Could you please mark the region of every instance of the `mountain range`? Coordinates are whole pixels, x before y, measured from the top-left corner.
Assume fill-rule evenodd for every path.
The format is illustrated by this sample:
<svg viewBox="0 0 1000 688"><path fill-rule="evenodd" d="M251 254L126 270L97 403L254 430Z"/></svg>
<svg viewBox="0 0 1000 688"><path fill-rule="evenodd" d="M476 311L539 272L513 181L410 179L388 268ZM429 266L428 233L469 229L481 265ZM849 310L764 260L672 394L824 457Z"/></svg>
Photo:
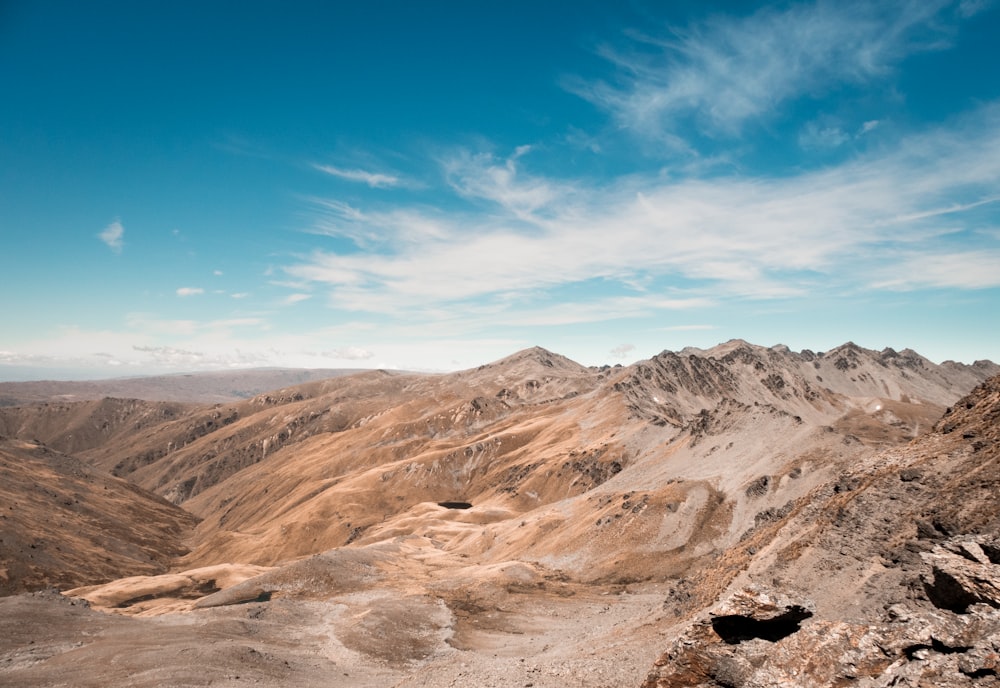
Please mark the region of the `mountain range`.
<svg viewBox="0 0 1000 688"><path fill-rule="evenodd" d="M850 343L822 353L731 341L713 348L666 352L629 366L586 367L542 348L529 349L476 369L437 375L368 370L308 381L218 403L204 403L208 382L193 383L199 397L67 399L56 384L32 402L0 408L0 628L0 681L18 685L339 685L616 686L923 685L979 685L996 678L993 611L1000 598L954 574L965 563L981 567L968 580L990 580L997 511L1000 367L987 361L936 364L909 350L871 351Z"/></svg>

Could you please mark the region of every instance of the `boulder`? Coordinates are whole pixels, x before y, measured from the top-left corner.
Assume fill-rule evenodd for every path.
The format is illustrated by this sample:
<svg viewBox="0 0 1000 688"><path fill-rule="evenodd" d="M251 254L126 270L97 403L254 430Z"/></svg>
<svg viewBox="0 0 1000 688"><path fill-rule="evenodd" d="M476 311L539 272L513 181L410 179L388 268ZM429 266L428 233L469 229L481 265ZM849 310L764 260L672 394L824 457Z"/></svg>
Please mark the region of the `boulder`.
<svg viewBox="0 0 1000 688"><path fill-rule="evenodd" d="M942 688L995 684L1000 666L1000 611L987 603L971 604L960 614L948 609L910 610L897 603L888 609L889 622L855 623L817 618L811 602L753 588L741 590L689 626L661 656L643 684L643 688L786 688L797 686L828 688L849 685L882 688L893 686L934 686Z"/></svg>
<svg viewBox="0 0 1000 688"><path fill-rule="evenodd" d="M964 614L971 605L983 604L1000 609L1000 567L992 563L981 544L971 539L963 539L935 547L931 552L921 554L928 568L921 577L927 596L936 607Z"/></svg>

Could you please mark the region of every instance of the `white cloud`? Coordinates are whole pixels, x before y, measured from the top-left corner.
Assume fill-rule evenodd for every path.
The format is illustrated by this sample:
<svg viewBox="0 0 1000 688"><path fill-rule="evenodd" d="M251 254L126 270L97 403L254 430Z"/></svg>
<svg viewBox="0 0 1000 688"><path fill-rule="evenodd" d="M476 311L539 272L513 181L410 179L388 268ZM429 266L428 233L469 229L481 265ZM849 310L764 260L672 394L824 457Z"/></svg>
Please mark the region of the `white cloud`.
<svg viewBox="0 0 1000 688"><path fill-rule="evenodd" d="M314 169L345 180L363 183L373 188L384 188L397 186L401 184L401 180L398 176L389 174L371 172L359 169L347 169L329 165L313 164Z"/></svg>
<svg viewBox="0 0 1000 688"><path fill-rule="evenodd" d="M465 325L491 324L515 327L552 327L646 317L656 312L701 309L715 305L710 299L698 297L676 298L666 298L655 295L646 294L640 296L612 297L576 302L571 301L550 305L539 306L531 304L498 309L480 314L474 312L468 313L462 319Z"/></svg>
<svg viewBox="0 0 1000 688"><path fill-rule="evenodd" d="M960 0L958 12L964 18L972 17L988 8L993 4L993 0Z"/></svg>
<svg viewBox="0 0 1000 688"><path fill-rule="evenodd" d="M519 146L513 155L501 162L492 155L483 153L473 155L467 152L460 152L444 161L443 167L449 184L463 197L486 200L497 204L517 217L523 219L529 219L559 196L566 194L568 189L559 189L550 181L537 178L528 179L518 173L517 160L532 150L529 146Z"/></svg>
<svg viewBox="0 0 1000 688"><path fill-rule="evenodd" d="M183 287L176 289L177 296L187 297L204 294L204 289L197 287Z"/></svg>
<svg viewBox="0 0 1000 688"><path fill-rule="evenodd" d="M124 228L118 219L108 225L103 231L98 234L99 239L103 242L116 253L121 253L124 243L123 239L124 233Z"/></svg>
<svg viewBox="0 0 1000 688"><path fill-rule="evenodd" d="M695 331L705 331L717 329L718 326L701 324L694 324L690 325L680 325L657 328L658 331L678 332Z"/></svg>
<svg viewBox="0 0 1000 688"><path fill-rule="evenodd" d="M636 347L632 344L626 343L613 348L609 353L613 358L624 359L628 355L635 350Z"/></svg>
<svg viewBox="0 0 1000 688"><path fill-rule="evenodd" d="M876 129L881 124L880 120L870 120L864 122L861 127L858 133L859 136L866 134Z"/></svg>
<svg viewBox="0 0 1000 688"><path fill-rule="evenodd" d="M799 145L805 149L828 149L837 148L851 139L840 127L834 126L830 126L822 127L815 122L810 122L803 129L799 136Z"/></svg>
<svg viewBox="0 0 1000 688"><path fill-rule="evenodd" d="M0 353L0 364L6 365L35 366L50 364L53 362L53 357L34 353L25 353L16 351L2 350Z"/></svg>
<svg viewBox="0 0 1000 688"><path fill-rule="evenodd" d="M442 213L432 214L428 208L410 209L402 208L384 212L364 212L343 202L328 199L312 198L310 200L315 221L307 230L312 233L348 239L361 249L373 249L385 244L404 244L415 246L429 240L439 240L449 236L455 227L449 215Z"/></svg>
<svg viewBox="0 0 1000 688"><path fill-rule="evenodd" d="M244 317L202 321L160 319L150 314L134 313L127 316L124 328L117 330L89 330L76 327L58 327L49 332L39 333L35 340L21 342L0 352L0 365L4 366L8 377L21 374L13 369L22 368L58 370L61 376L72 370L88 371L84 377L100 377L104 375L121 375L124 368L134 374L267 366L326 367L331 364L328 356L310 352L317 341L350 340L367 329L350 323L311 332L294 333L272 327L262 318ZM443 356L444 346L438 340L432 346L419 342L396 343L379 349L399 361L411 360L404 355L409 345L419 349L429 361ZM370 351L357 347L346 347L340 352L359 361Z"/></svg>
<svg viewBox="0 0 1000 688"><path fill-rule="evenodd" d="M205 358L205 354L201 352L190 351L183 349L167 346L147 346L133 345L132 349L137 352L149 354L152 359L157 363L173 366L182 365L199 365Z"/></svg>
<svg viewBox="0 0 1000 688"><path fill-rule="evenodd" d="M297 293L287 296L283 301L283 303L288 305L293 304L310 299L313 296L310 294Z"/></svg>
<svg viewBox="0 0 1000 688"><path fill-rule="evenodd" d="M893 265L887 267L876 274L876 280L872 286L876 288L903 291L932 287L943 288L979 289L1000 287L1000 249L985 251L969 251L938 254L920 254L908 255Z"/></svg>
<svg viewBox="0 0 1000 688"><path fill-rule="evenodd" d="M248 327L267 326L267 323L262 318L254 317L244 317L242 318L232 318L209 321L206 326L213 329L240 327Z"/></svg>
<svg viewBox="0 0 1000 688"><path fill-rule="evenodd" d="M367 349L359 347L349 346L325 351L320 354L322 356L335 359L348 360L366 360L370 359L374 356L373 352Z"/></svg>
<svg viewBox="0 0 1000 688"><path fill-rule="evenodd" d="M633 52L621 52L605 46L601 54L619 68L618 83L587 83L580 81L567 85L574 92L611 113L620 125L644 136L671 140L677 148L686 145L675 138L680 121L690 121L700 130L713 136L737 134L746 121L765 117L783 103L825 90L833 84L864 83L883 77L908 53L942 46L940 34L923 43L915 37L922 31L933 31L943 23L938 14L947 1L901 1L885 3L851 2L847 3L821 2L763 9L747 17L713 15L708 21L685 28L671 26L673 38L666 41L638 35Z"/></svg>
<svg viewBox="0 0 1000 688"><path fill-rule="evenodd" d="M592 322L732 298L784 298L810 295L819 287L853 289L874 283L889 285L889 277L872 278L888 265L901 264L901 254L956 254L954 242L991 240L988 234L955 230L990 229L974 224L1000 185L1000 106L988 106L948 126L902 139L895 150L883 149L828 168L781 177L721 177L675 181L655 175L633 175L608 184L570 183L523 173L517 154L504 162L482 155L457 155L443 163L452 188L466 199L487 201L489 210L465 214L418 206L372 211L353 208L339 211L345 234L367 237L360 252L336 253L318 250L283 269L295 282L327 287L330 306L345 311L386 314L405 319L439 323L452 319L526 325ZM567 299L557 308L546 304L547 293L596 280L620 285L622 292L649 291L615 299ZM686 290L652 296L662 279L686 281ZM970 287L988 280L979 277L963 282Z"/></svg>
<svg viewBox="0 0 1000 688"><path fill-rule="evenodd" d="M197 332L200 325L197 320L163 319L147 313L129 313L126 317L126 327L131 331L142 332L155 337L166 335L171 335L180 337L193 335Z"/></svg>
<svg viewBox="0 0 1000 688"><path fill-rule="evenodd" d="M217 270L213 270L213 275L216 276L221 276L224 274L223 271L216 269Z"/></svg>
<svg viewBox="0 0 1000 688"><path fill-rule="evenodd" d="M234 299L243 299L249 296L249 293L245 292L236 292L238 293L233 293L229 296Z"/></svg>

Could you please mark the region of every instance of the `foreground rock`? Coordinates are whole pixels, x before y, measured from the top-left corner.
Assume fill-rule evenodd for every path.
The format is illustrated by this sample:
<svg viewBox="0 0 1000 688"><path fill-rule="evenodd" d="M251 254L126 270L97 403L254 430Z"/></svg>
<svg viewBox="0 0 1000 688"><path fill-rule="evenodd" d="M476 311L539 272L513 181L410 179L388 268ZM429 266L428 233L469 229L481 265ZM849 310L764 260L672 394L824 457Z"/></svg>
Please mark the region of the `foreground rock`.
<svg viewBox="0 0 1000 688"><path fill-rule="evenodd" d="M946 610L913 612L898 604L889 608L884 622L866 624L827 620L813 616L809 600L793 600L757 589L743 589L693 625L670 646L643 684L644 688L775 688L791 686L809 686L820 688L854 685L871 687L910 686L980 686L985 678L995 684L1000 664L1000 614L994 606L976 603L960 614ZM973 585L962 590L971 595L978 586ZM993 570L988 575L995 580L1000 570Z"/></svg>
<svg viewBox="0 0 1000 688"><path fill-rule="evenodd" d="M783 515L751 533L697 579L684 583L675 612L694 615L664 652L643 684L645 688L825 686L979 686L1000 684L1000 501L1000 379L992 377L948 410L933 432L904 448L881 453L830 485L822 486ZM701 612L697 605L728 585L730 592Z"/></svg>

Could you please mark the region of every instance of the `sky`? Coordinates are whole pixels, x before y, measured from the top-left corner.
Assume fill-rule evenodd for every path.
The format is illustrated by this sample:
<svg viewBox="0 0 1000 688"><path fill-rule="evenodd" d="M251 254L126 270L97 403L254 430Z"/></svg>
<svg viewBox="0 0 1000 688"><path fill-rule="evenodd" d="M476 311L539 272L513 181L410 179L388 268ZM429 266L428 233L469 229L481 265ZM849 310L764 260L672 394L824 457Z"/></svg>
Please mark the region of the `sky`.
<svg viewBox="0 0 1000 688"><path fill-rule="evenodd" d="M690 346L706 348L731 338L821 352L850 340L869 348L912 348L936 362L1000 357L1000 0L915 0L802 2L610 1L135 2L0 0L0 379L95 378L261 366L376 368L442 371L474 367L537 344L587 365L627 363Z"/></svg>

